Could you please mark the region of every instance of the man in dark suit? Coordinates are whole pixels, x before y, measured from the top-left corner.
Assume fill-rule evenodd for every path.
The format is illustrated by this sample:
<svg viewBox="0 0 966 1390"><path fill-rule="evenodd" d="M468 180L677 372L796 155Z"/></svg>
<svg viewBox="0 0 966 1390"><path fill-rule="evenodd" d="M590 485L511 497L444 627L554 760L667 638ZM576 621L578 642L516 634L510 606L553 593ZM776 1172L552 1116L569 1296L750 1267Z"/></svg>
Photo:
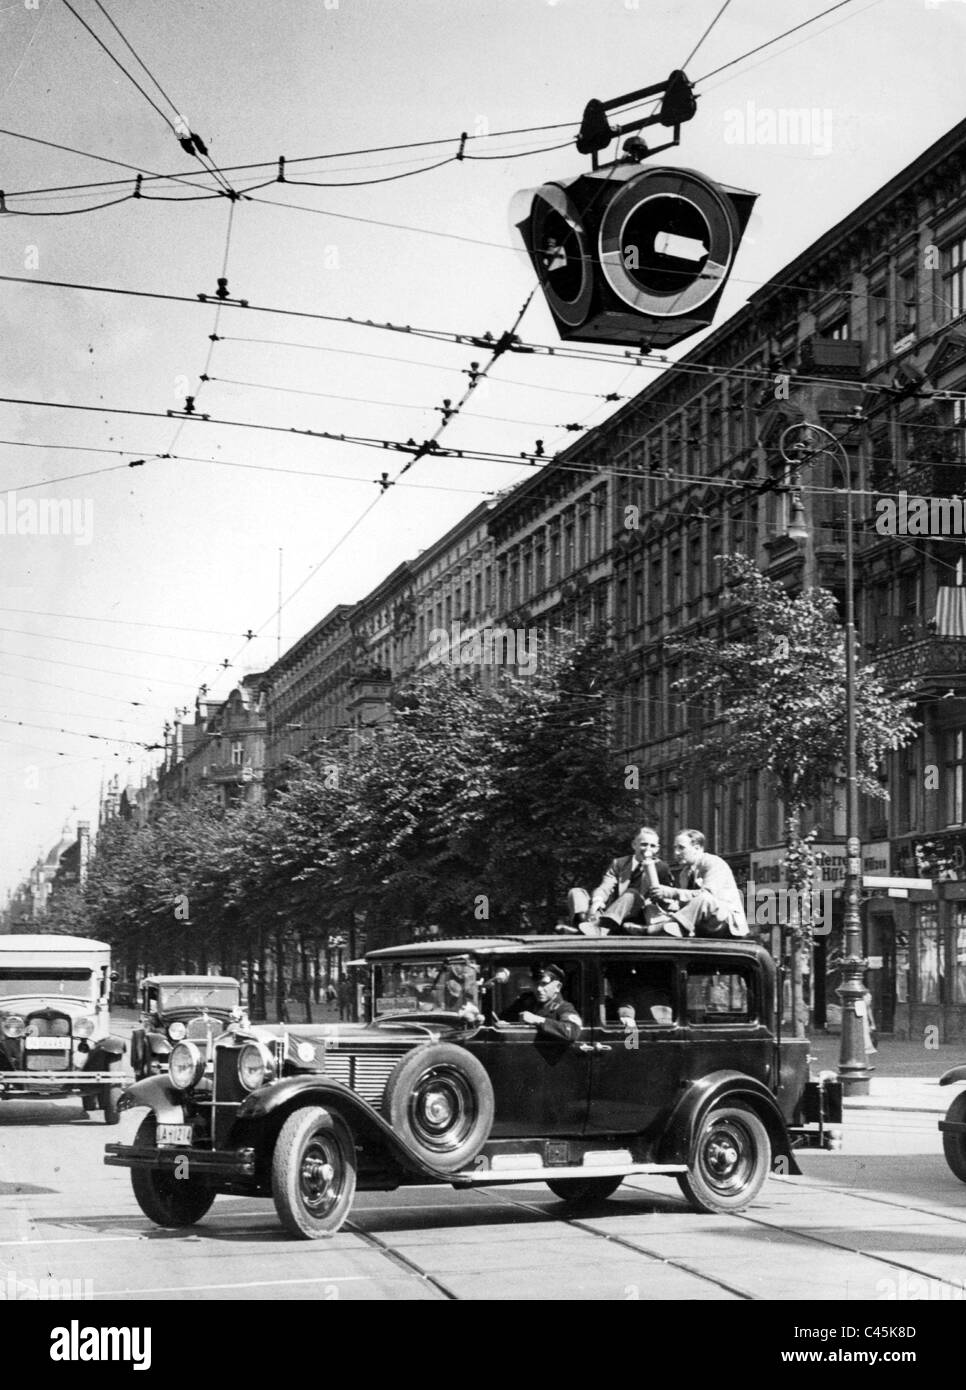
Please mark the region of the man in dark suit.
<svg viewBox="0 0 966 1390"><path fill-rule="evenodd" d="M673 880L669 866L657 857L660 844L657 830L643 825L632 839L630 855L616 858L609 864L598 886L591 895L579 887L568 892L568 910L573 928L584 934L594 935L624 932L683 935L680 927L649 895L656 884L672 885Z"/></svg>

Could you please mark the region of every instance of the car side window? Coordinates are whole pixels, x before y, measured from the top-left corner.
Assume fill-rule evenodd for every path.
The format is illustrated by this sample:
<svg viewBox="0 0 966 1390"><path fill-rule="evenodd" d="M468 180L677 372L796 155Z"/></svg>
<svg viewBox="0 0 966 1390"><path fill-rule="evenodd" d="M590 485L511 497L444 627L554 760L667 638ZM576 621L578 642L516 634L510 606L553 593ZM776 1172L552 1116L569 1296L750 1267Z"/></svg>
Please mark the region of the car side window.
<svg viewBox="0 0 966 1390"><path fill-rule="evenodd" d="M638 1026L670 1025L675 1021L674 984L674 965L672 961L642 960L633 962L603 961L601 967L602 988L601 1021L607 1024L621 1024L626 1017L632 1017Z"/></svg>
<svg viewBox="0 0 966 1390"><path fill-rule="evenodd" d="M545 957L533 960L523 960L511 957L492 962L490 969L491 976L498 970L506 969L509 975L508 979L496 985L494 989L486 992L486 997L492 998L491 1009L498 1018L523 996L534 993L534 978L539 967L552 963L562 970L565 978L561 993L563 998L573 1005L586 1024L587 1016L582 1007L583 997L581 966L579 961L553 958L552 962Z"/></svg>
<svg viewBox="0 0 966 1390"><path fill-rule="evenodd" d="M754 1018L754 994L750 972L746 967L730 962L693 962L688 966L687 985L687 1011L689 1021L699 1023L739 1023L752 1022Z"/></svg>

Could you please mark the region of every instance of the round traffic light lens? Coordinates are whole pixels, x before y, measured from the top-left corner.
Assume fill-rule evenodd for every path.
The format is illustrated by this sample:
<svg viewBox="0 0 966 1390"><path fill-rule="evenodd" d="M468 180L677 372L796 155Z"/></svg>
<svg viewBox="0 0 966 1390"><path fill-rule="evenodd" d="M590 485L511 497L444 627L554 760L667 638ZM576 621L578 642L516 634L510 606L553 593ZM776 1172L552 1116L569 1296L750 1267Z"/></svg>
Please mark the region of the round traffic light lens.
<svg viewBox="0 0 966 1390"><path fill-rule="evenodd" d="M699 275L708 257L711 235L707 222L695 205L684 198L665 195L647 199L636 206L627 219L621 232L624 266L629 276L646 294L667 295L683 290Z"/></svg>

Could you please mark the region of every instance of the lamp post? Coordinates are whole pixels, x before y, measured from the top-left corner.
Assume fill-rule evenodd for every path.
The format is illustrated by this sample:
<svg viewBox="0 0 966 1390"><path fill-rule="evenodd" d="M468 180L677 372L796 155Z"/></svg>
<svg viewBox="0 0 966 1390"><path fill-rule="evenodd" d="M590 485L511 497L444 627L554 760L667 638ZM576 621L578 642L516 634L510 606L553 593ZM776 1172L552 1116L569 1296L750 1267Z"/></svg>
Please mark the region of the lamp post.
<svg viewBox="0 0 966 1390"><path fill-rule="evenodd" d="M778 444L783 458L796 469L792 482L792 516L787 535L795 540L807 539L803 507L797 491L799 483L798 468L822 454L834 456L842 469L845 498L845 642L846 664L846 861L844 897L842 981L837 991L841 1002L841 1037L838 1075L846 1095L868 1095L870 1076L865 1053L863 1019L865 988L860 902L861 884L861 847L859 830L855 696L856 673L855 652L853 496L848 458L839 440L826 428L801 422L785 429Z"/></svg>

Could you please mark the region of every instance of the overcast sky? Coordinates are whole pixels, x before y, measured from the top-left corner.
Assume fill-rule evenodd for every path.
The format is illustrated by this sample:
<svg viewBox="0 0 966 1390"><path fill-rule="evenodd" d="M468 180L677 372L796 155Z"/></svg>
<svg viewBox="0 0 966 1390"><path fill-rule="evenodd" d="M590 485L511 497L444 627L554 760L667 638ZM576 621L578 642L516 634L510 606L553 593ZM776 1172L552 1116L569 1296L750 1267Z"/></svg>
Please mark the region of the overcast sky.
<svg viewBox="0 0 966 1390"><path fill-rule="evenodd" d="M336 603L355 601L489 494L525 477L522 466L423 459L384 495L371 481L402 466L404 456L287 435L290 426L398 440L431 436L443 397L459 398L477 350L312 319L221 309L214 346L215 309L203 305L2 283L3 395L94 407L86 412L0 404L5 518L16 500L71 502L73 535L0 535L0 890L13 888L68 823L95 818L102 780L137 781L159 761L137 745L160 740L163 724L206 683L216 695L275 660L280 549L285 603L281 624L283 650ZM236 204L175 182L144 187L173 201L132 201L74 216L0 216L0 273L190 297L213 292L226 267L230 295L258 305L460 332L497 334L510 325L533 284L532 269L510 240L508 206L515 191L587 167L572 146L512 160L505 155L570 141L584 104L658 81L687 59L722 0L102 0L104 7L218 165L264 164L228 177L239 191L274 177L269 162L286 156L290 184L273 183ZM717 321L736 311L758 285L962 118L966 20L964 0L857 0L705 82L676 162L761 194ZM0 9L0 176L9 212L70 213L131 193L135 172L12 137L11 131L161 174L202 168L61 0L5 0ZM655 370L507 356L443 438L448 443L509 453L573 441L563 425L607 418L603 394L641 389ZM826 8L830 0L733 0L686 70L693 81ZM455 155L461 130L474 135L570 121L573 128L471 141L467 153L498 155L368 187L294 188L294 180L373 181ZM173 112L92 0L71 2L167 116ZM812 110L799 143L752 143L774 112ZM164 418L191 393L212 418L280 426L280 433ZM531 342L556 342L550 315L537 297L519 330ZM79 192L26 192L119 178L128 182ZM322 158L442 137L442 145ZM379 501L329 559L325 558L378 496Z"/></svg>

